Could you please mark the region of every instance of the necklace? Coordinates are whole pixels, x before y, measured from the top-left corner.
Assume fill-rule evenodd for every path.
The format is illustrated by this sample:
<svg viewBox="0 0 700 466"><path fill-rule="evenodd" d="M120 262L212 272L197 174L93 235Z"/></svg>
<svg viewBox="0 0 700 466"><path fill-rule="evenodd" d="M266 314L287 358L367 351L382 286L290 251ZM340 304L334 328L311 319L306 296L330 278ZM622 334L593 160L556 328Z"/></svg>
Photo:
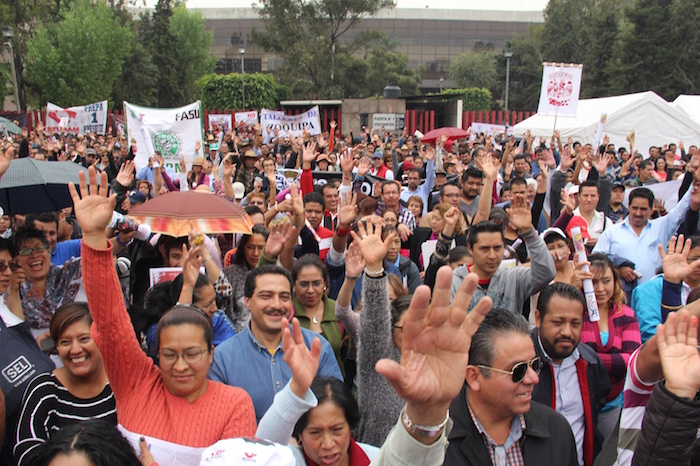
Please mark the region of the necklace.
<svg viewBox="0 0 700 466"><path fill-rule="evenodd" d="M312 321L314 324L318 324L318 319L314 316L312 319Z"/></svg>
<svg viewBox="0 0 700 466"><path fill-rule="evenodd" d="M317 312L319 308L321 309L321 313L323 313L324 305L324 303L322 299L319 304L319 305L314 312ZM312 316L312 320L311 318L313 324L319 324L319 321L316 316Z"/></svg>

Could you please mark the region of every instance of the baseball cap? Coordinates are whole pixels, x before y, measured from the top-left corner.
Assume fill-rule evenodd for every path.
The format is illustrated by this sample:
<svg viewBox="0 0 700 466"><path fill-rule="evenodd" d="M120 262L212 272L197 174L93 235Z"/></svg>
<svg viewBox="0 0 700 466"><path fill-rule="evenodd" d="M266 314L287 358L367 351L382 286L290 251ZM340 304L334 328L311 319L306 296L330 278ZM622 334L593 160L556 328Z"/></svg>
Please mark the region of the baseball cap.
<svg viewBox="0 0 700 466"><path fill-rule="evenodd" d="M85 153L88 155L96 156L97 154L95 150L96 149L91 148L87 148Z"/></svg>
<svg viewBox="0 0 700 466"><path fill-rule="evenodd" d="M262 439L254 438L233 438L220 440L202 452L199 466L218 466L239 465L262 466L296 466L296 461L293 451L290 447L282 445Z"/></svg>
<svg viewBox="0 0 700 466"><path fill-rule="evenodd" d="M140 191L135 190L130 192L129 196L129 200L131 204L142 203L146 202L146 197L144 193Z"/></svg>
<svg viewBox="0 0 700 466"><path fill-rule="evenodd" d="M379 151L375 151L372 155L372 158L383 158L383 152Z"/></svg>
<svg viewBox="0 0 700 466"><path fill-rule="evenodd" d="M446 175L446 171L443 169L436 169L435 172L436 175Z"/></svg>
<svg viewBox="0 0 700 466"><path fill-rule="evenodd" d="M243 183L239 182L233 182L232 187L234 194L235 199L241 199L244 197L245 191L245 187Z"/></svg>
<svg viewBox="0 0 700 466"><path fill-rule="evenodd" d="M540 238L544 241L547 237L554 235L558 236L562 239L566 240L567 238L566 234L559 228L557 227L550 227L545 230L540 234Z"/></svg>
<svg viewBox="0 0 700 466"><path fill-rule="evenodd" d="M612 189L621 188L624 190L625 188L624 184L620 182L614 182L612 188Z"/></svg>
<svg viewBox="0 0 700 466"><path fill-rule="evenodd" d="M586 221L583 217L579 216L574 216L569 222L568 227L567 225L566 231L569 236L573 238L573 236L571 233L571 229L575 227L580 227L581 233L583 239L590 239L591 237L588 231L588 225Z"/></svg>

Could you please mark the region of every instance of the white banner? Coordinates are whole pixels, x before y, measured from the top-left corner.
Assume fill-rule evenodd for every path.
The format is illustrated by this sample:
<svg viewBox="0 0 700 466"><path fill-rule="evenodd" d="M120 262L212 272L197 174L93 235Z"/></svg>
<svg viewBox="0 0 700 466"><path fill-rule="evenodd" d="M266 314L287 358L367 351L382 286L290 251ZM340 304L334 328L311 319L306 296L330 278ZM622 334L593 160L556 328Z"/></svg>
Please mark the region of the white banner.
<svg viewBox="0 0 700 466"><path fill-rule="evenodd" d="M543 76L542 85L538 109L538 114L544 115L568 117L575 117L577 114L577 108L580 92L582 72L583 65L569 64L543 63Z"/></svg>
<svg viewBox="0 0 700 466"><path fill-rule="evenodd" d="M126 119L127 132L129 142L133 138L136 142L138 151L135 155L134 161L138 170L147 165L150 155L150 148L161 153L165 160L166 166L173 169L176 173L180 172L179 161L184 156L189 171L195 153L195 146L197 142L203 140L203 121L201 117L201 101L186 106L173 109L159 109L137 106L124 101L124 112ZM204 156L203 150L201 146L197 156Z"/></svg>
<svg viewBox="0 0 700 466"><path fill-rule="evenodd" d="M477 123L471 123L472 132L478 134L483 133L491 136L495 133L505 133L506 129L505 125L501 125L485 123ZM513 126L508 126L507 135L513 135Z"/></svg>
<svg viewBox="0 0 700 466"><path fill-rule="evenodd" d="M227 133L231 131L233 119L231 114L209 114L208 117L209 129L213 131L221 127L223 131Z"/></svg>
<svg viewBox="0 0 700 466"><path fill-rule="evenodd" d="M108 101L106 100L101 102L68 108L65 109L51 103L47 103L47 114L45 127L47 131L53 131L57 132L62 131L69 134L86 134L91 132L98 134L105 134L106 130L108 110Z"/></svg>
<svg viewBox="0 0 700 466"><path fill-rule="evenodd" d="M244 112L239 112L235 113L235 121L237 128L242 123L248 126L252 126L258 123L258 114L257 109L256 111Z"/></svg>
<svg viewBox="0 0 700 466"><path fill-rule="evenodd" d="M320 116L318 106L314 106L302 114L290 116L281 111L275 111L262 109L260 116L264 139L267 141L274 136L274 129L278 129L280 137L291 136L302 136L304 128L311 135L321 135Z"/></svg>

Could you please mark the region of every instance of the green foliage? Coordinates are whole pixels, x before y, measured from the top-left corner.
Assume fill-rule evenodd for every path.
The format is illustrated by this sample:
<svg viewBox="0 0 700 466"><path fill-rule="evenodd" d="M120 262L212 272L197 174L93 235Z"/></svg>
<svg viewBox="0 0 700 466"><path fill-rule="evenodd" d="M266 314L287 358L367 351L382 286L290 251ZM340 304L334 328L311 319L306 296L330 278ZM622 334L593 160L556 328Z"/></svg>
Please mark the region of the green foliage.
<svg viewBox="0 0 700 466"><path fill-rule="evenodd" d="M174 8L170 23L170 31L176 41L172 45L172 54L174 58L178 80L177 84L183 95L183 104L196 100L199 94L195 82L202 76L213 71L216 65L216 59L210 53L213 41L213 31L204 32L204 21L201 12L188 10L184 5Z"/></svg>
<svg viewBox="0 0 700 466"><path fill-rule="evenodd" d="M497 56L499 55L494 52L482 52L480 53L472 53L462 54L450 61L448 72L449 78L455 80L459 86L466 88L469 87L481 87L491 89L497 85Z"/></svg>
<svg viewBox="0 0 700 466"><path fill-rule="evenodd" d="M510 62L509 109L526 110L533 110L537 109L539 98L542 76L542 56L540 52L540 36L543 25L530 25L525 34L515 36L505 44L507 48L511 48L513 55ZM497 87L498 91L494 97L504 100L506 71L506 58L501 54L498 58L498 73L499 83Z"/></svg>
<svg viewBox="0 0 700 466"><path fill-rule="evenodd" d="M443 91L443 94L459 94L462 96L463 104L463 111L486 111L491 109L492 95L489 89L473 87L471 88L455 89L447 89Z"/></svg>
<svg viewBox="0 0 700 466"><path fill-rule="evenodd" d="M348 64L355 68L361 65L355 60L348 60L352 55L383 35L379 32L363 32L355 35L351 40L343 40L344 35L359 23L362 17L376 14L381 9L394 7L394 0L321 0L314 2L298 2L291 0L261 0L256 10L265 23L264 31L253 31L253 39L268 52L276 53L284 59L284 65L277 73L284 84L289 85L293 96L300 98L339 98L357 91L358 86L349 79Z"/></svg>
<svg viewBox="0 0 700 466"><path fill-rule="evenodd" d="M366 59L368 70L365 76L365 95L368 96L376 95L381 96L385 87L390 84L400 86L402 95L415 95L419 94L419 86L422 80L422 77L420 72L408 68L408 58L403 54L389 50L383 47L374 47ZM355 78L363 75L354 74Z"/></svg>
<svg viewBox="0 0 700 466"><path fill-rule="evenodd" d="M240 73L233 73L228 75L208 74L202 77L195 83L201 92L202 104L204 108L213 109L242 109L242 79ZM279 102L288 98L289 89L277 83L275 79L271 74L255 73L245 75L245 86L246 108L266 108L270 109L279 108Z"/></svg>
<svg viewBox="0 0 700 466"><path fill-rule="evenodd" d="M61 11L61 18L58 23L39 28L29 40L28 45L27 68L28 76L42 103L49 101L61 106L68 106L80 103L88 103L106 99L111 95L113 87L121 72L121 66L131 47L131 38L129 29L119 24L112 12L104 3L93 3L88 0L74 0L68 8Z"/></svg>

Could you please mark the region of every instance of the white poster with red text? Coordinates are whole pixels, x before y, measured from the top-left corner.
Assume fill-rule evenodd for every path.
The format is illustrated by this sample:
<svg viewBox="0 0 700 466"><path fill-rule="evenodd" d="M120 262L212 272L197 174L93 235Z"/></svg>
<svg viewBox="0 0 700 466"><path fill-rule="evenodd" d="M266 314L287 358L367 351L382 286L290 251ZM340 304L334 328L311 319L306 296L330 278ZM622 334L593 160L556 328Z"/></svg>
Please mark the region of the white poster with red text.
<svg viewBox="0 0 700 466"><path fill-rule="evenodd" d="M543 76L542 85L538 109L537 113L541 115L568 117L576 117L580 91L583 65L575 64L547 63L543 63Z"/></svg>
<svg viewBox="0 0 700 466"><path fill-rule="evenodd" d="M51 103L47 103L46 123L45 126L47 132L62 132L68 134L86 134L90 133L101 134L105 134L106 130L108 110L108 101L105 101L67 108L63 108Z"/></svg>

